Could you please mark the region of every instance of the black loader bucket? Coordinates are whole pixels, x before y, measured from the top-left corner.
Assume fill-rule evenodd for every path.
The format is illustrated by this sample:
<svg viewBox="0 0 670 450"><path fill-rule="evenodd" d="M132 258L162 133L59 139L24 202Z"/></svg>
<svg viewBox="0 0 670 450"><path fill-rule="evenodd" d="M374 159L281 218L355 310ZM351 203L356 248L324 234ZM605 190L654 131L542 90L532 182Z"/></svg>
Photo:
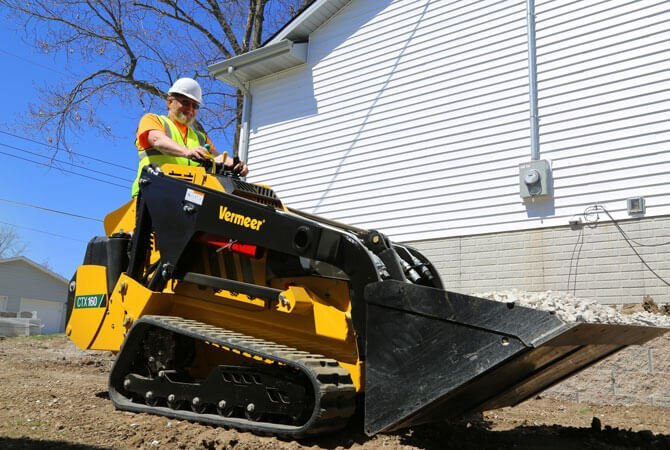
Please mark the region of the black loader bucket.
<svg viewBox="0 0 670 450"><path fill-rule="evenodd" d="M502 407L515 405L627 346L641 344L665 333L669 329L643 326L566 323L553 313L395 281L384 281L367 285L365 293L367 305L367 345L365 409L365 431L368 435Z"/></svg>

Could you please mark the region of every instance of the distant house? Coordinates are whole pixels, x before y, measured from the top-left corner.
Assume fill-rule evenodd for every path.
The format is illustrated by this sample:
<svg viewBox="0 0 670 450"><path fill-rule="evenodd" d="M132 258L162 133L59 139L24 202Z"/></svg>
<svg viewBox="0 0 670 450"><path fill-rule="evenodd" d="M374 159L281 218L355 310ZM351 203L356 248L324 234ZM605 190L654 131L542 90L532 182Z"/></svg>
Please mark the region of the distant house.
<svg viewBox="0 0 670 450"><path fill-rule="evenodd" d="M43 325L42 334L63 333L65 326L65 322L68 280L23 256L4 259L0 259L0 312L34 312Z"/></svg>
<svg viewBox="0 0 670 450"><path fill-rule="evenodd" d="M631 2L577 2L519 1L487 2L423 0L316 0L259 49L209 66L211 74L221 81L240 87L246 98L239 152L251 166L250 181L270 185L289 206L362 228L377 229L395 241L417 246L437 266L448 289L463 292L508 289L568 291L609 304L640 302L647 295L662 303L670 303L670 245L659 245L670 241L670 82L668 78L670 63L670 12L667 1Z"/></svg>

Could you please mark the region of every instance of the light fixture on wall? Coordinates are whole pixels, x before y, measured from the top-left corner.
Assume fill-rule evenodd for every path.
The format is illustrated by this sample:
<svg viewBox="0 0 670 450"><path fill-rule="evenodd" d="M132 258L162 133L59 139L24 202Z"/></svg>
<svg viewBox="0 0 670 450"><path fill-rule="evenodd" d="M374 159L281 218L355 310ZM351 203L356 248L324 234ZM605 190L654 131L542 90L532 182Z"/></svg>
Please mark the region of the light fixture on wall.
<svg viewBox="0 0 670 450"><path fill-rule="evenodd" d="M646 209L645 205L645 201L644 197L632 197L627 199L627 207L628 215L631 216L641 215L645 214Z"/></svg>

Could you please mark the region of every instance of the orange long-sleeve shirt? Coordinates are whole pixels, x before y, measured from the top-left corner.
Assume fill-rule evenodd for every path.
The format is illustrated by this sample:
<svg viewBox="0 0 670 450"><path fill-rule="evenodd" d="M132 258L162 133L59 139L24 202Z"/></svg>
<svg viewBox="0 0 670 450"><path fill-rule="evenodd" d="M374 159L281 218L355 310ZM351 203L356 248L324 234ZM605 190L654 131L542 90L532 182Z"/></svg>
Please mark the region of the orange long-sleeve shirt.
<svg viewBox="0 0 670 450"><path fill-rule="evenodd" d="M152 130L158 130L165 133L166 131L163 125L157 115L152 113L148 113L143 116L140 121L136 132L136 136L138 145L139 146L138 151L142 151L152 147L151 146L148 141L148 133ZM184 143L186 139L188 127L185 125L177 121L173 121L180 132ZM210 150L215 156L218 152L208 136L206 136L206 142L210 145Z"/></svg>

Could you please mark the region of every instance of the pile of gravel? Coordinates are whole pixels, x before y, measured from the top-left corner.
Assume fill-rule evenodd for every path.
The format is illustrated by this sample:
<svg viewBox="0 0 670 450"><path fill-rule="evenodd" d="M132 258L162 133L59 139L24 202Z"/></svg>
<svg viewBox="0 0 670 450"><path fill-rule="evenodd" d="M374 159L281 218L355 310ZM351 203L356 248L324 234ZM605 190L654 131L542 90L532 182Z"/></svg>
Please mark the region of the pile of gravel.
<svg viewBox="0 0 670 450"><path fill-rule="evenodd" d="M475 296L507 303L514 303L521 306L552 312L566 322L577 322L651 326L662 327L670 327L670 316L643 311L628 315L623 314L613 307L600 304L591 299L578 298L570 294L550 291L540 292L529 292L512 290L510 291L487 292L472 294Z"/></svg>

